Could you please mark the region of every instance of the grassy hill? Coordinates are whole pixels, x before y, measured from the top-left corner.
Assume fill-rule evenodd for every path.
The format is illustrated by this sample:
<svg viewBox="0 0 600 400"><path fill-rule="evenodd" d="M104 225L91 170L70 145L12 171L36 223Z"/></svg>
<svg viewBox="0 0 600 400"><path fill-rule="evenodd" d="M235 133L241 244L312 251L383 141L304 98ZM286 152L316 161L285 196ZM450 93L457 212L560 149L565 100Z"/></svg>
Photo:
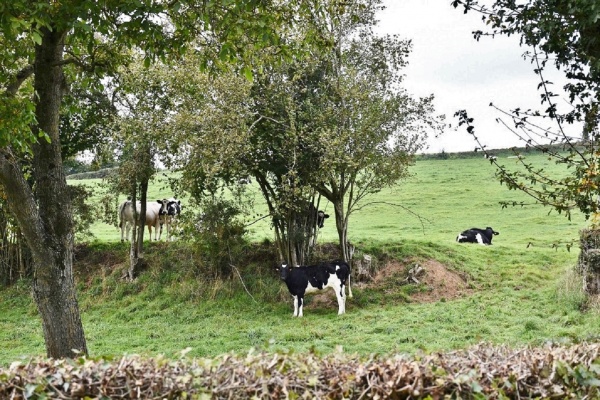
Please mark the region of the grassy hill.
<svg viewBox="0 0 600 400"><path fill-rule="evenodd" d="M379 271L372 281L353 284L354 299L348 299L347 314L338 318L333 292L308 298L304 319L293 319L291 298L273 270L277 260L268 241L273 235L266 220L252 225L246 257L226 279L216 279L203 264L200 250L187 242L151 243L146 250L150 267L132 284L121 279L127 260L127 244L122 244L116 227L100 223L93 227L98 241L78 248L75 264L81 311L91 355L143 354L177 357L180 351L191 346L190 356L211 356L231 351L244 352L253 347L266 350L334 352L341 345L345 352L359 354L451 350L483 341L507 345L538 344L548 341L577 341L597 335L600 316L595 308L586 308L571 270L577 259L576 246L570 253L563 245L577 239L579 230L587 224L581 215L574 214L571 221L537 205L502 209L499 200L527 200L522 193L509 191L494 180L494 170L484 158L420 159L413 168L413 176L401 185L375 195L351 217L349 237L361 254L374 255ZM24 356L45 354L41 326L29 293L29 282L22 282L0 292L0 341L3 345L0 361L1 365ZM490 226L500 232L491 247L455 243L455 236L463 229ZM418 263L428 271L419 285L404 284L405 270ZM329 219L321 233L323 258L337 237L333 220ZM162 184L156 182L148 196L171 197ZM258 198L256 214L265 213ZM545 163L543 155L527 155ZM323 204L325 211L331 211L331 205ZM549 163L548 168L560 168Z"/></svg>

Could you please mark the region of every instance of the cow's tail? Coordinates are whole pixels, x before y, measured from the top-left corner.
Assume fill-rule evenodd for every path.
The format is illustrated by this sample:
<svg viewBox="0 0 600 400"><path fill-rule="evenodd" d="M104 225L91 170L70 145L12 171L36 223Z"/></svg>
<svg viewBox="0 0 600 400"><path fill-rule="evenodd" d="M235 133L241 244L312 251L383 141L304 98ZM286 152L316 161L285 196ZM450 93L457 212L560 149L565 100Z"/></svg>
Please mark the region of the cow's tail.
<svg viewBox="0 0 600 400"><path fill-rule="evenodd" d="M122 228L123 226L123 212L125 208L125 206L130 202L128 201L124 201L119 207L119 228Z"/></svg>

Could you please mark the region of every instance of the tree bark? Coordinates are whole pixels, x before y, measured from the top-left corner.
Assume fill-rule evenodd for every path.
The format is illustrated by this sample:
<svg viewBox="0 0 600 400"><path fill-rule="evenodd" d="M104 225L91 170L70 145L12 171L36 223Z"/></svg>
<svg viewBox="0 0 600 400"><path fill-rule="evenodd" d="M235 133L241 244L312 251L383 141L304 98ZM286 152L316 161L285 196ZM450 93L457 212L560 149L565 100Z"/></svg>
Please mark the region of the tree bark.
<svg viewBox="0 0 600 400"><path fill-rule="evenodd" d="M585 292L589 295L596 295L600 294L600 230L585 229L580 232L580 252L577 269L583 278L583 287Z"/></svg>
<svg viewBox="0 0 600 400"><path fill-rule="evenodd" d="M42 33L42 43L36 46L34 69L35 76L34 81L37 125L32 128L34 134L45 133L50 139L50 143L43 138L33 146L32 173L35 184L35 193L26 181L18 161L11 149L7 148L0 151L0 182L5 188L8 203L15 216L32 252L34 271L33 296L42 320L47 356L54 358L73 357L80 353L87 354L87 348L77 300L73 274L73 252L74 236L72 228L72 210L62 163L59 133L59 113L64 87L64 77L61 65L65 32L43 28Z"/></svg>
<svg viewBox="0 0 600 400"><path fill-rule="evenodd" d="M343 201L338 200L338 201L333 202L335 215L336 225L337 233L338 231L340 257L345 261L349 262L347 243L347 220L344 213L344 208Z"/></svg>
<svg viewBox="0 0 600 400"><path fill-rule="evenodd" d="M136 193L135 189L132 198L135 213L134 218L136 222L134 225L134 231L131 242L130 259L130 267L128 273L130 280L134 280L141 268L145 265L144 256L143 244L146 221L147 195L148 185L148 181L147 179L140 183L140 187L141 197L140 202L141 206L139 211L135 206L136 202ZM135 230L135 226L137 226L137 230ZM151 234L149 239L151 241Z"/></svg>

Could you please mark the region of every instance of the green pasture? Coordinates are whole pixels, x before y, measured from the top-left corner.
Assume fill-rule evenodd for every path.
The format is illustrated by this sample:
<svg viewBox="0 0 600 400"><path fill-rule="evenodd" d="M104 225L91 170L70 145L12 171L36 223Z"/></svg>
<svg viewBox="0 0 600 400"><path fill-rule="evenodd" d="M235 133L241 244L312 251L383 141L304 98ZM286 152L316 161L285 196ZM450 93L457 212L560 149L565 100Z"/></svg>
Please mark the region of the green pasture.
<svg viewBox="0 0 600 400"><path fill-rule="evenodd" d="M579 213L574 213L570 222L566 217L539 205L534 205L532 199L517 191L510 191L495 180L493 167L484 158L462 158L447 160L420 160L411 168L412 176L397 186L385 189L365 200L360 209L354 212L350 220L349 237L351 242L362 243L378 242L395 243L405 240L428 241L452 245L458 232L468 228L492 226L501 235L494 237L494 245L524 247L531 246L545 248L577 241L578 231L587 223ZM266 214L266 208L256 188L249 185L248 196L255 200L255 212L245 218L251 240L256 241L273 237L268 218L254 222ZM319 207L332 215L319 234L321 242L337 242L332 204L323 199ZM152 183L148 192L148 201L174 196L166 183L165 174L161 172ZM98 222L92 229L100 242L115 242L120 240L120 232L116 226ZM562 168L551 163L542 155L532 155L526 160L559 172ZM499 201L523 201L531 205L501 209ZM93 187L101 183L100 179L70 181L74 184L83 184ZM517 168L517 161L506 157L505 162L508 167ZM183 212L191 213L200 211L186 207ZM119 200L124 200L125 196L121 195Z"/></svg>
<svg viewBox="0 0 600 400"><path fill-rule="evenodd" d="M433 258L465 277L472 293L454 300L444 298L428 304L411 300L411 294L429 289L418 285L402 285L401 276L395 276L377 286L353 285L354 298L347 301L347 315L337 316L337 305L308 300L303 319L292 318L292 299L272 269L277 260L256 258L226 280L209 279L198 270L197 256L191 245L181 242L148 243L146 254L152 265L135 283L126 283L119 277L127 261L127 244L122 244L116 227L103 224L94 227L97 238L90 251L97 255L97 265L87 265L78 282L80 305L90 354L94 356L131 354L179 356L182 349L190 348L189 356L209 356L232 351L242 353L252 348L269 351L310 351L329 353L343 348L343 352L360 354L452 350L482 342L537 345L549 341L597 340L600 315L595 307L587 307L572 268L577 258L577 245L568 252L564 244L577 241L578 230L587 225L582 215L574 214L571 221L540 206L501 209L498 202L502 200L530 201L521 193L508 191L495 180L493 167L483 158L445 160L421 160L412 168L413 176L398 186L372 196L351 218L349 235L359 252L374 255L381 267L392 258L407 266ZM25 281L0 291L0 365L23 357L45 354L41 326L29 293L29 283ZM454 238L462 229L491 226L500 233L492 246L457 244ZM250 224L251 250L272 237L268 222ZM320 237L321 243L336 242L334 217L327 220ZM156 181L148 197L171 197L167 187ZM264 213L258 197L256 215ZM331 211L331 205L323 204L323 210ZM541 162L543 156L528 156ZM75 269L85 268L76 260Z"/></svg>

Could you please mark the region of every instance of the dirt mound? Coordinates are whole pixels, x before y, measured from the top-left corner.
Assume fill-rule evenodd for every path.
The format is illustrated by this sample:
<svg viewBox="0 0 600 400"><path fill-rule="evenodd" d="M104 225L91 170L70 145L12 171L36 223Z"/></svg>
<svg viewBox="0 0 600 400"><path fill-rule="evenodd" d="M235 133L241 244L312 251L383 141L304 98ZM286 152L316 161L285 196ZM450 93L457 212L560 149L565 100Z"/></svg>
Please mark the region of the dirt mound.
<svg viewBox="0 0 600 400"><path fill-rule="evenodd" d="M465 296L473 292L469 284L467 276L449 269L443 264L435 260L429 260L418 263L425 271L417 277L419 284L412 283L420 286L421 290L415 292L410 295L412 301L418 303L430 303L438 301L442 299L450 300ZM402 263L397 261L391 261L377 272L372 282L368 283L367 286L375 289L386 284L391 279L398 281L398 277L407 277L407 271L415 265L415 262Z"/></svg>
<svg viewBox="0 0 600 400"><path fill-rule="evenodd" d="M413 303L426 303L439 301L443 299L450 300L466 296L474 292L469 283L468 275L451 270L435 259L417 263L424 269L424 273L418 276L419 284L411 283L421 289L409 295ZM409 269L415 265L415 261L401 262L393 260L389 262L379 270L369 283L352 283L352 288L369 288L377 290L389 290L391 281L398 285L409 284L404 281ZM333 293L328 289L323 293L319 292L307 296L309 308L326 308L337 309L337 301Z"/></svg>
<svg viewBox="0 0 600 400"><path fill-rule="evenodd" d="M424 285L426 290L412 294L411 297L415 302L434 302L443 299L449 300L463 297L472 293L473 291L469 284L467 276L449 269L440 262L433 260L428 260L419 264L424 268L425 272L419 279L420 284Z"/></svg>

